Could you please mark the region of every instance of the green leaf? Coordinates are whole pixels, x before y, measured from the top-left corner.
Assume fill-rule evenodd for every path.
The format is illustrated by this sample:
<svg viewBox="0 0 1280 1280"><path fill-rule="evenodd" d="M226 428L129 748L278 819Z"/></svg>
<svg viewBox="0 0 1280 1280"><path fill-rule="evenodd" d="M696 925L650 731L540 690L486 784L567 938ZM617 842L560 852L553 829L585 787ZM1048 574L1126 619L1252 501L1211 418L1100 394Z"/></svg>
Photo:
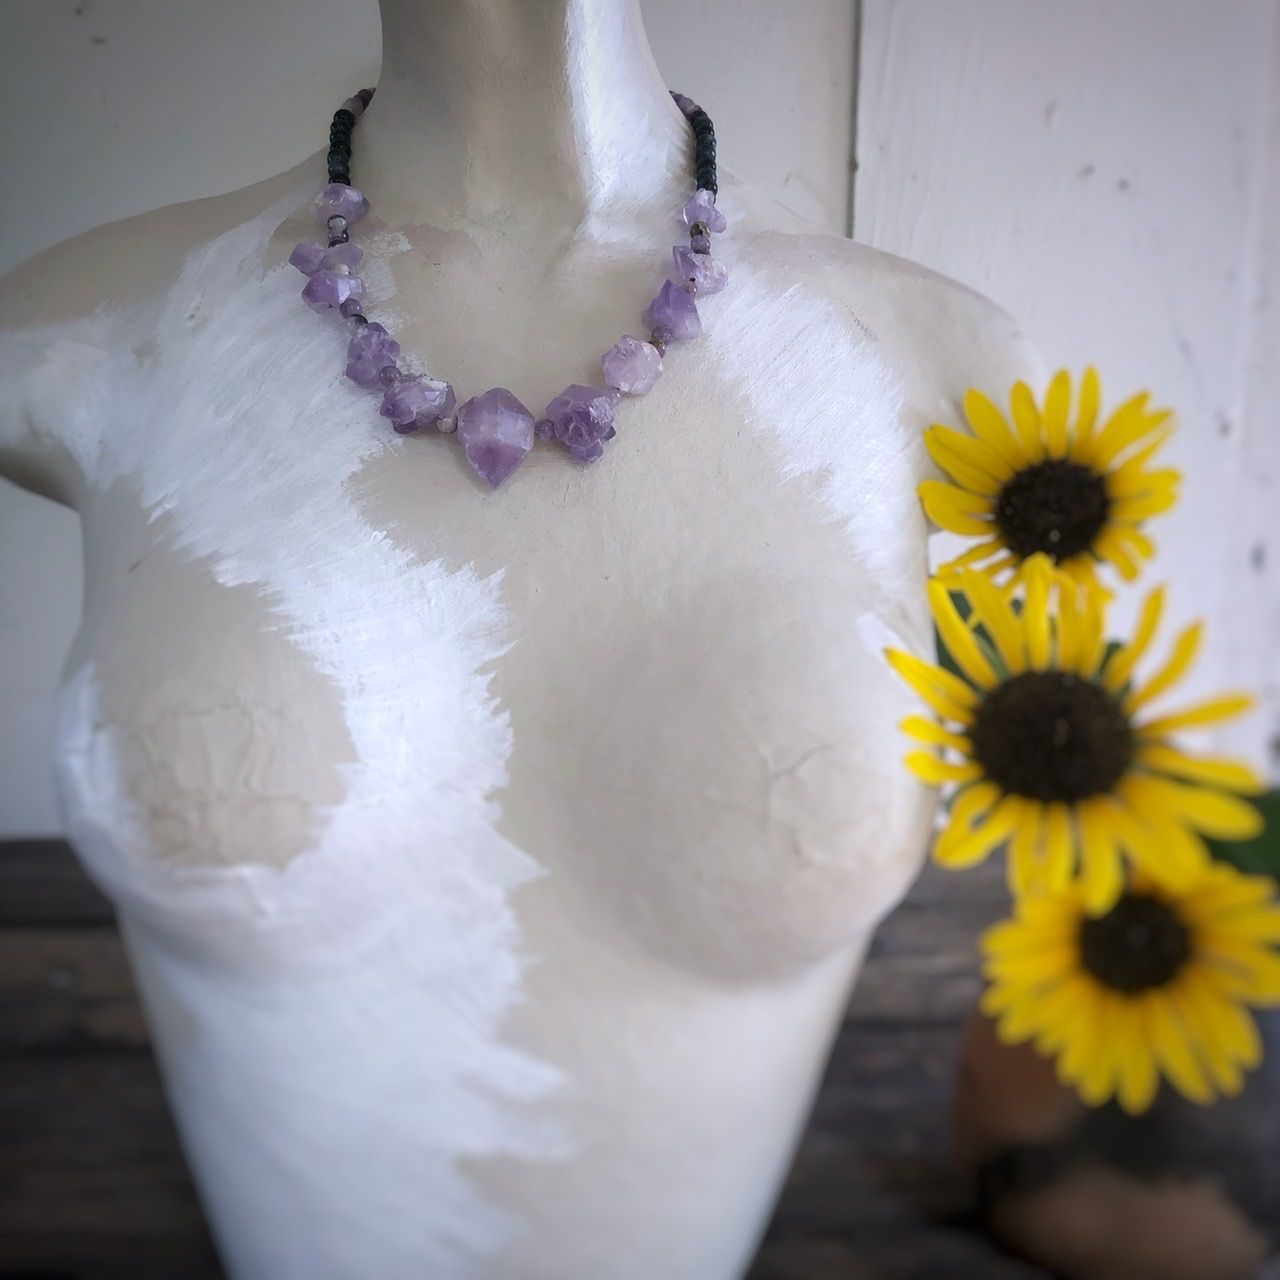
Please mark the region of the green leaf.
<svg viewBox="0 0 1280 1280"><path fill-rule="evenodd" d="M1214 857L1226 862L1247 873L1268 875L1280 882L1280 790L1273 789L1253 799L1263 816L1265 823L1263 831L1255 838L1246 841L1224 842L1210 839L1206 841Z"/></svg>

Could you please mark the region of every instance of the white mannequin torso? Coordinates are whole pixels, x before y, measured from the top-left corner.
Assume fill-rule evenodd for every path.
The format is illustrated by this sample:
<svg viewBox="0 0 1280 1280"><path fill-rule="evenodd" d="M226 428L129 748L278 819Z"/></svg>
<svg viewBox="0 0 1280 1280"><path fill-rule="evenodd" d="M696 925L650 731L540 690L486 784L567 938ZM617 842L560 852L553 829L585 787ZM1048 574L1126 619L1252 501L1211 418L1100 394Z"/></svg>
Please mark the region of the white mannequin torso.
<svg viewBox="0 0 1280 1280"><path fill-rule="evenodd" d="M68 664L58 770L69 835L119 906L175 1107L228 1267L242 1277L731 1277L744 1266L782 1175L870 927L907 885L924 847L931 807L900 766L895 722L910 704L879 657L885 640L926 648L920 429L955 414L968 385L999 393L1031 360L1006 317L959 286L839 239L798 233L786 216L726 178L728 290L704 304L704 337L670 349L658 388L619 407L619 436L590 468L542 445L496 494L477 482L451 439L394 437L367 392L342 379L343 326L308 312L286 254L315 230L309 206L324 170L316 158L267 184L109 226L41 256L8 282L0 454L7 475L76 504L85 521L85 622ZM536 411L570 381L599 381L596 361L661 283L687 185L687 127L663 93L629 0L566 0L534 14L502 0L417 4L386 5L388 63L376 103L356 130L355 179L374 204L356 236L368 252L369 311L464 397L503 384ZM422 48L477 68L448 78L449 101L432 104ZM496 81L529 86L517 58L541 59L538 92L487 92Z"/></svg>

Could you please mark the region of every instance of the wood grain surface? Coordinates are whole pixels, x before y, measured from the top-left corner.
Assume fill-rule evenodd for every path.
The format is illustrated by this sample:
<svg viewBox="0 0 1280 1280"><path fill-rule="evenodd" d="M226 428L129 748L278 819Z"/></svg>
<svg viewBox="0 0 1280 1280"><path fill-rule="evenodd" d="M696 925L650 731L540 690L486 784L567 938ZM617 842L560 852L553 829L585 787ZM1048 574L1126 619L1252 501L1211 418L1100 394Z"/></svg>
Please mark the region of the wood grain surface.
<svg viewBox="0 0 1280 1280"><path fill-rule="evenodd" d="M72 1277L76 1280L211 1280L221 1274L167 1111L110 907L85 878L66 846L54 840L0 844L0 1277ZM959 1030L978 990L973 951L977 930L1001 909L1000 883L990 876L946 876L931 870L881 930L834 1052L818 1103L750 1280L849 1280L936 1277L952 1280L1028 1280L1045 1274L1004 1256L963 1223L968 1190L950 1160L947 1114Z"/></svg>

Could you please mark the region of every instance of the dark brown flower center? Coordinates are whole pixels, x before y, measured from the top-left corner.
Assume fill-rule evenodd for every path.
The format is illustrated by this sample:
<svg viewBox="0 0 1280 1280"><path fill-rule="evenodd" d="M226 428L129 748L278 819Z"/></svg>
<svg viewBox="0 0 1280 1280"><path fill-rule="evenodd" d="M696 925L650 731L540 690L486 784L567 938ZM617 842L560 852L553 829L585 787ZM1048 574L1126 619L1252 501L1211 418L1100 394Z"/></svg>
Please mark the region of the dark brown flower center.
<svg viewBox="0 0 1280 1280"><path fill-rule="evenodd" d="M1133 732L1117 701L1096 682L1065 672L1051 670L1022 672L994 687L980 702L970 734L975 759L1002 791L1046 802L1073 803L1112 790L1129 766L1133 755Z"/></svg>
<svg viewBox="0 0 1280 1280"><path fill-rule="evenodd" d="M1022 559L1042 551L1059 562L1091 549L1108 518L1110 505L1104 477L1085 465L1064 459L1048 459L1021 469L1004 484L995 501L995 519L1005 545Z"/></svg>
<svg viewBox="0 0 1280 1280"><path fill-rule="evenodd" d="M1191 956L1191 940L1187 928L1172 907L1156 898L1129 890L1123 894L1114 907L1102 917L1084 919L1081 925L1079 942L1083 967L1102 984L1116 991L1132 994L1169 985Z"/></svg>

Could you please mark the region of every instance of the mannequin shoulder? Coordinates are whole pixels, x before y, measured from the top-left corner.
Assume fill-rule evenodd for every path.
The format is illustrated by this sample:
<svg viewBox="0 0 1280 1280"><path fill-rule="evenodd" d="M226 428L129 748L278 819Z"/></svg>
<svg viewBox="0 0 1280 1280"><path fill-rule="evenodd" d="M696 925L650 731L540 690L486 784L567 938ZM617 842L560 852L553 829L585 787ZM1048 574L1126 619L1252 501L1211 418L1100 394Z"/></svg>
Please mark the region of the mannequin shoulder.
<svg viewBox="0 0 1280 1280"><path fill-rule="evenodd" d="M761 273L772 292L799 288L809 306L821 309L827 322L861 349L872 349L913 403L906 406L934 420L949 406L960 404L967 389L977 386L1002 401L1015 380L1041 381L1041 359L1014 318L975 290L915 263L833 234L804 231L784 223L779 230L767 215L757 222L749 208L744 222L742 251L753 272Z"/></svg>
<svg viewBox="0 0 1280 1280"><path fill-rule="evenodd" d="M113 360L130 349L143 350L155 328L155 321L193 252L263 211L288 187L288 174L227 194L171 205L100 226L43 250L14 268L0 282L0 473L42 493L59 494L74 486L57 476L75 471L69 460L92 456L98 435L111 420L110 381Z"/></svg>

